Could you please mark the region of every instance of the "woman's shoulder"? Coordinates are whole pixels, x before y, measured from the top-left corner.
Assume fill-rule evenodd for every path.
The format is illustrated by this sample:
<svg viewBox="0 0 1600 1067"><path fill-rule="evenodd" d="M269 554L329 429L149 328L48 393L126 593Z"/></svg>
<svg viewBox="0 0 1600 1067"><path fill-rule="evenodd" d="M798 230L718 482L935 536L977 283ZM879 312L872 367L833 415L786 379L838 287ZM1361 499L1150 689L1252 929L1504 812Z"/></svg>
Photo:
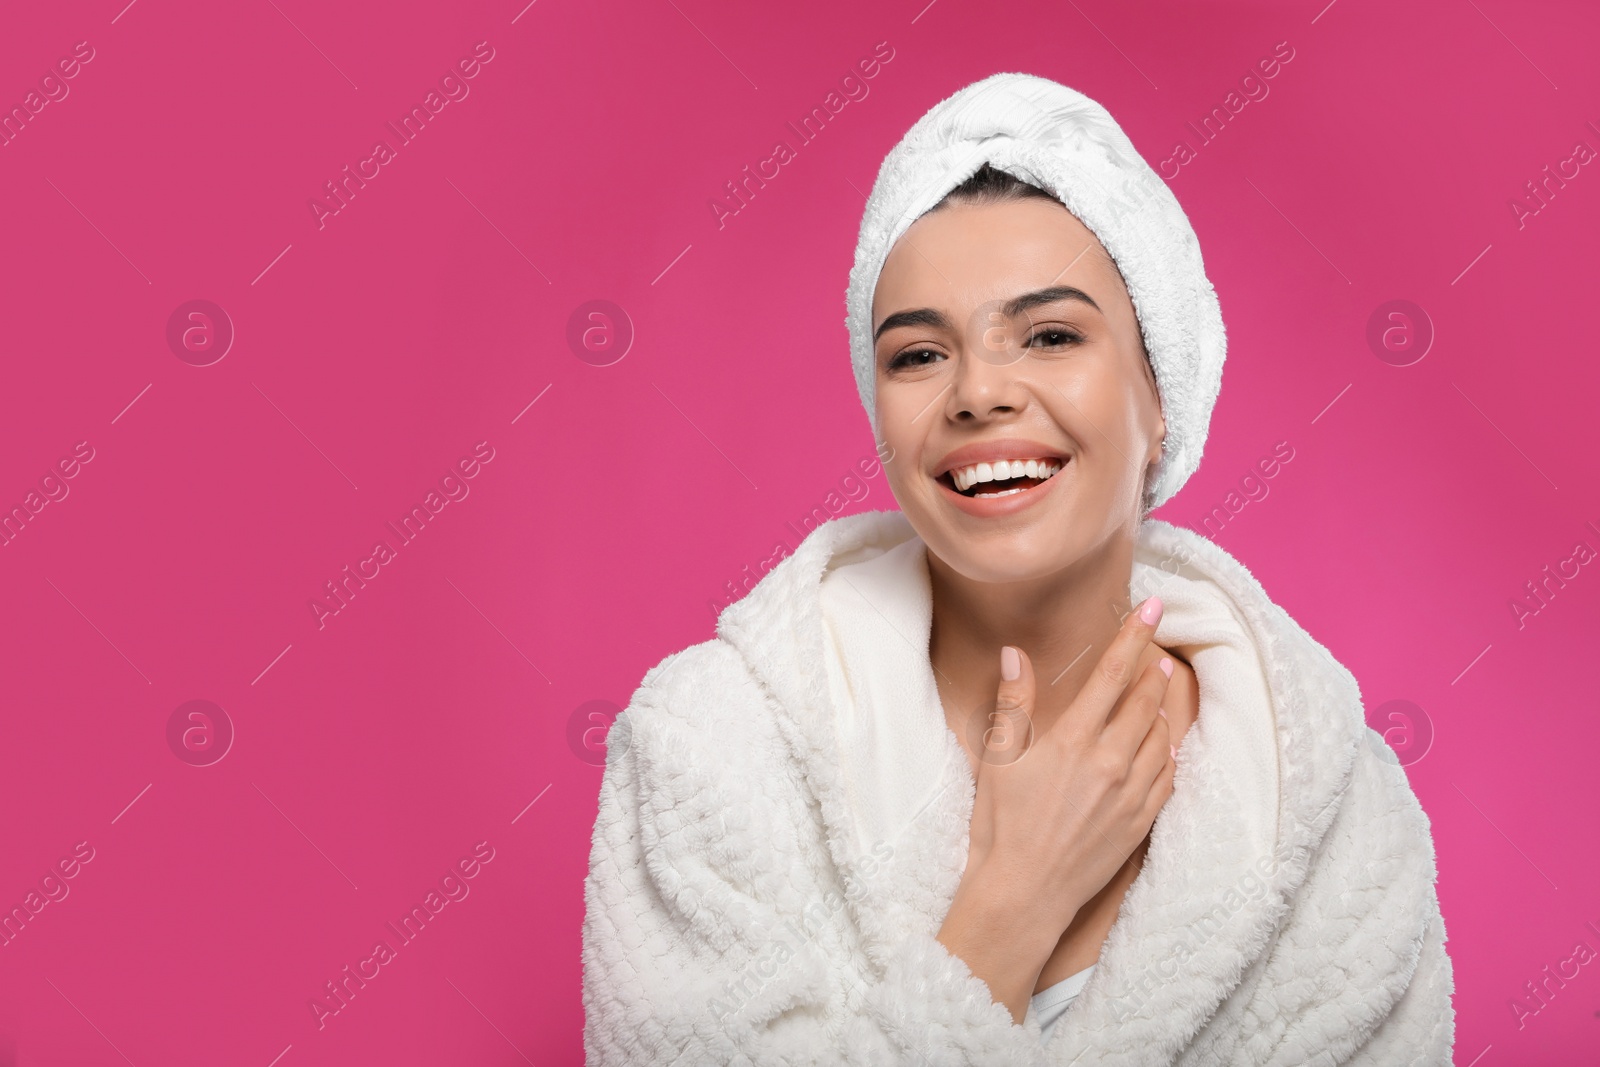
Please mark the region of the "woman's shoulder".
<svg viewBox="0 0 1600 1067"><path fill-rule="evenodd" d="M618 742L657 751L675 750L687 755L742 765L761 764L775 749L777 707L739 651L722 637L715 637L671 654L647 671L628 704L612 726L608 749Z"/></svg>
<svg viewBox="0 0 1600 1067"><path fill-rule="evenodd" d="M759 855L797 857L806 820L805 786L783 735L779 710L736 650L719 637L670 655L648 672L629 703L610 728L594 838L596 851L640 849L676 874L668 879L691 878L691 868L715 883L729 880L749 892L747 866Z"/></svg>
<svg viewBox="0 0 1600 1067"><path fill-rule="evenodd" d="M1353 674L1335 655L1271 597L1246 564L1195 530L1150 518L1141 525L1136 546L1134 590L1138 594L1158 593L1175 587L1171 579L1198 578L1218 589L1267 655L1285 663L1292 661L1308 684L1336 698L1350 714L1343 726L1346 739L1359 722L1359 687Z"/></svg>
<svg viewBox="0 0 1600 1067"><path fill-rule="evenodd" d="M1368 849L1375 854L1386 852L1395 859L1402 860L1424 872L1431 883L1436 875L1434 847L1431 832L1431 822L1412 786L1404 767L1388 743L1371 727L1363 727L1349 787L1346 796L1353 819L1359 819ZM1382 835L1372 832L1380 826L1384 829Z"/></svg>

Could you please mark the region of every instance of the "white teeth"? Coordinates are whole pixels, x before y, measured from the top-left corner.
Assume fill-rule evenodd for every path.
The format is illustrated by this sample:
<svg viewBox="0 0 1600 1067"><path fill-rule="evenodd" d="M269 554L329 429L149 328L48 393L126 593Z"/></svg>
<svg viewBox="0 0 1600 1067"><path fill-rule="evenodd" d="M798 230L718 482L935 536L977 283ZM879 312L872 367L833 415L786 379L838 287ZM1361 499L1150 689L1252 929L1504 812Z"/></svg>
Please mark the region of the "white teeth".
<svg viewBox="0 0 1600 1067"><path fill-rule="evenodd" d="M1002 460L991 463L981 463L951 470L949 474L956 489L963 492L982 482L1007 480L1026 477L1044 480L1059 472L1061 465L1058 461L1047 459L1012 460ZM1023 491L1022 487L1016 487L994 495L1006 495Z"/></svg>

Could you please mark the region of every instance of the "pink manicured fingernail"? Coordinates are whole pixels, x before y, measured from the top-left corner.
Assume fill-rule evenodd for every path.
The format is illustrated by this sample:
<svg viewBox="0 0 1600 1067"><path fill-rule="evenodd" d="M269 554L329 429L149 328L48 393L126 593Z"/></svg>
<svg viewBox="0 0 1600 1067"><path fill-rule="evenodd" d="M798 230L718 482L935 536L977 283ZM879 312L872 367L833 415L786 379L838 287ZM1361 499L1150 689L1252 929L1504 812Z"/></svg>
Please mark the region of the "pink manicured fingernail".
<svg viewBox="0 0 1600 1067"><path fill-rule="evenodd" d="M1020 676L1020 657L1017 649L1011 646L1003 646L1001 653L1001 672L1003 680L1010 681L1017 680Z"/></svg>
<svg viewBox="0 0 1600 1067"><path fill-rule="evenodd" d="M1172 758L1175 762L1177 758L1177 754L1175 746L1169 746L1169 750Z"/></svg>
<svg viewBox="0 0 1600 1067"><path fill-rule="evenodd" d="M1158 714L1165 719L1167 715L1164 709L1158 707Z"/></svg>
<svg viewBox="0 0 1600 1067"><path fill-rule="evenodd" d="M1170 679L1172 676L1174 668L1170 658L1163 657L1158 664L1163 673Z"/></svg>
<svg viewBox="0 0 1600 1067"><path fill-rule="evenodd" d="M1139 618L1147 624L1153 625L1160 619L1163 609L1162 601L1157 596L1152 596L1145 601L1139 610Z"/></svg>

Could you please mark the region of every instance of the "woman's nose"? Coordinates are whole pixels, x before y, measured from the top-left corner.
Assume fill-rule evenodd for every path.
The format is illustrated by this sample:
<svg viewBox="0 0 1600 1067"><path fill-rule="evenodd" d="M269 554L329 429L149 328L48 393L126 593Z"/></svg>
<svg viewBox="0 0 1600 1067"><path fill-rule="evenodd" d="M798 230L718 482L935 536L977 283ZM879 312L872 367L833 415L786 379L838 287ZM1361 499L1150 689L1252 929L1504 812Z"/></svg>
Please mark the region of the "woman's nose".
<svg viewBox="0 0 1600 1067"><path fill-rule="evenodd" d="M959 358L948 406L950 417L958 419L981 419L1019 411L1027 404L1027 392L1020 380L1021 360L1002 364L983 357L993 354L991 350L972 351L970 347Z"/></svg>

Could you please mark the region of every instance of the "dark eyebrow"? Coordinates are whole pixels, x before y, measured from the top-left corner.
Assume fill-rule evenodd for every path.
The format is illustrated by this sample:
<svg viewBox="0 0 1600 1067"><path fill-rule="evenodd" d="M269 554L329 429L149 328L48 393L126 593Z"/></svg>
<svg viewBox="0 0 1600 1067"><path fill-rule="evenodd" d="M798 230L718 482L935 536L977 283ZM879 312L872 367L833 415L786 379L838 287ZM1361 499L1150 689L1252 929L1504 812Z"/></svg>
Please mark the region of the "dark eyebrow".
<svg viewBox="0 0 1600 1067"><path fill-rule="evenodd" d="M1020 295L1004 303L1001 308L1002 314L1009 319L1033 308L1067 300L1079 300L1100 311L1098 304L1087 294L1078 288L1067 286L1056 286ZM887 317L874 332L873 339L875 343L885 331L895 328L909 326L927 326L935 329L950 330L953 326L944 314L932 307L898 312Z"/></svg>
<svg viewBox="0 0 1600 1067"><path fill-rule="evenodd" d="M1013 317L1032 308L1049 304L1064 300L1076 300L1084 302L1100 311L1098 304L1087 294L1081 290L1071 286L1056 286L1021 295L1005 303L1001 309L1005 317Z"/></svg>
<svg viewBox="0 0 1600 1067"><path fill-rule="evenodd" d="M952 329L952 325L947 317L936 309L924 308L898 312L887 317L879 326L874 333L873 339L875 343L885 331L895 328L909 326L924 326L947 331Z"/></svg>

